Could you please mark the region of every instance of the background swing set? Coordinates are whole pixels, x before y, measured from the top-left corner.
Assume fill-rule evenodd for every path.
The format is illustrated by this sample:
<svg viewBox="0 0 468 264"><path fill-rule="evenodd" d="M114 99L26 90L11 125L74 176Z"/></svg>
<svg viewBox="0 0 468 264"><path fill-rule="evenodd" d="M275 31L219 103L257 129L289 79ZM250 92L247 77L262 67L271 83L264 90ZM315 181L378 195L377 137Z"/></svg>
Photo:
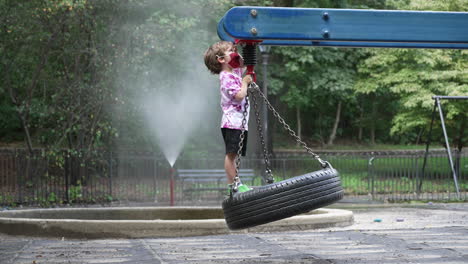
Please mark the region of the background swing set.
<svg viewBox="0 0 468 264"><path fill-rule="evenodd" d="M422 170L422 176L424 177L425 168L426 168L428 154L431 141L431 137L436 114L436 109L438 109L439 114L441 122L441 126L443 131L444 140L449 164L452 174L454 183L456 188L457 198L460 199L460 192L458 182L457 171L454 165L453 159L446 128L445 125L445 121L442 106L440 102L442 100L467 100L468 96L433 96L434 104L429 132L428 141L427 141ZM422 179L417 187L421 190L422 183Z"/></svg>

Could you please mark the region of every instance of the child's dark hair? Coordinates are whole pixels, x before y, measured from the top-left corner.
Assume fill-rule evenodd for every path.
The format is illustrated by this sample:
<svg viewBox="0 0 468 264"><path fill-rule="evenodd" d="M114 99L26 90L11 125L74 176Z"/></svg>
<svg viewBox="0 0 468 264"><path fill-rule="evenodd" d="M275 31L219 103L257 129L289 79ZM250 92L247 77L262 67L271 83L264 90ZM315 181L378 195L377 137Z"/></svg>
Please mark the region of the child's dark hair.
<svg viewBox="0 0 468 264"><path fill-rule="evenodd" d="M220 41L210 46L206 51L204 55L204 61L206 66L210 71L210 72L214 74L218 74L220 73L222 69L222 65L218 62L218 57L223 56L224 56L226 51L231 47L232 47L233 43L228 41Z"/></svg>

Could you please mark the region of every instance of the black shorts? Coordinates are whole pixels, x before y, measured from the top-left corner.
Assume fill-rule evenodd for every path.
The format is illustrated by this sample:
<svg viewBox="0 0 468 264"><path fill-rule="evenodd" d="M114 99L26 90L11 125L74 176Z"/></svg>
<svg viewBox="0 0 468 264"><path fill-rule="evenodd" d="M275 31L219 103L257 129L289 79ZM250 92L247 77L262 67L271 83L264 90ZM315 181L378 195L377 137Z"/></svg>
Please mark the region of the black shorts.
<svg viewBox="0 0 468 264"><path fill-rule="evenodd" d="M237 154L238 152L239 147L240 137L242 130L233 129L225 128L221 128L222 135L225 143L226 154L230 153L234 153ZM241 155L244 156L246 155L247 145L247 141L248 131L245 131L244 135L243 146L242 150Z"/></svg>

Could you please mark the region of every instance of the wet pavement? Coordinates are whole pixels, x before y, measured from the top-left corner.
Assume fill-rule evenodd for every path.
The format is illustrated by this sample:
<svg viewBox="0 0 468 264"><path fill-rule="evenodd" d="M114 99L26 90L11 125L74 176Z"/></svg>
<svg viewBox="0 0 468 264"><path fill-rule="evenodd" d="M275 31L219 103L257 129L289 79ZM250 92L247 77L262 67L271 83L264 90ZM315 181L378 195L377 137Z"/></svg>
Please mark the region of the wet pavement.
<svg viewBox="0 0 468 264"><path fill-rule="evenodd" d="M0 235L0 264L22 263L191 263L317 263L436 263L468 263L468 203L463 204L397 205L373 205L370 209L365 205L340 205L354 212L355 224L350 227L270 233L254 233L196 237L174 238L123 239L75 240L48 238L20 237Z"/></svg>

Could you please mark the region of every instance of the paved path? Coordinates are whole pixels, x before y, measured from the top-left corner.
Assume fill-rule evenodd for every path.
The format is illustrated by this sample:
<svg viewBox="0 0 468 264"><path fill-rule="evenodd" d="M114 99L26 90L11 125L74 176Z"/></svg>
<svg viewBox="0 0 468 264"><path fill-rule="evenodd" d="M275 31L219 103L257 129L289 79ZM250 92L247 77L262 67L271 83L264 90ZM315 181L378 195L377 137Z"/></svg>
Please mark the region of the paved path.
<svg viewBox="0 0 468 264"><path fill-rule="evenodd" d="M191 263L243 263L247 264L264 263L368 263L376 264L393 263L468 263L468 204L439 204L428 206L420 206L416 208L398 207L364 209L353 209L356 223L350 227L304 231L297 230L279 233L255 233L200 237L178 238L85 240L69 240L6 236L0 234L0 264L19 263ZM378 218L382 222L373 222Z"/></svg>

